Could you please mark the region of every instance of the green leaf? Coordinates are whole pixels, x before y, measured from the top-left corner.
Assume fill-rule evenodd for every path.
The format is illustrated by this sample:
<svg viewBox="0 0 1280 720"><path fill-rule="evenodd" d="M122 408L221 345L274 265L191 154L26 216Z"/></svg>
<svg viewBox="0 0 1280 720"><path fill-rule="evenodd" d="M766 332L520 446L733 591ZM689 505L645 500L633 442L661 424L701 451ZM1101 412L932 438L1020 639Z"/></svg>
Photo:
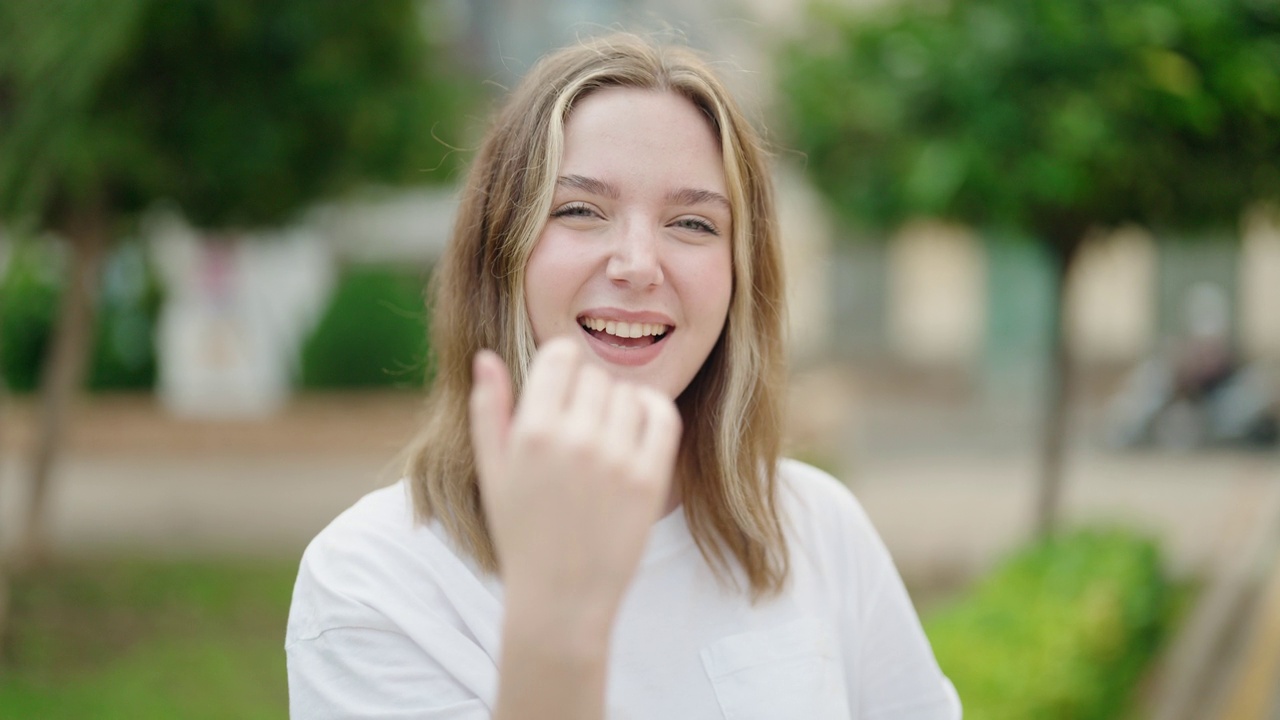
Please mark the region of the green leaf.
<svg viewBox="0 0 1280 720"><path fill-rule="evenodd" d="M1275 4L1244 0L1181 0L1038 2L1019 0L969 0L941 3L908 0L871 11L827 8L779 54L780 99L791 143L808 157L807 172L850 226L888 229L917 215L940 215L976 226L1003 226L1012 236L1045 238L1059 231L1060 218L1077 218L1085 224L1135 223L1188 230L1235 225L1243 209L1257 201L1280 201L1280 71L1280 12Z"/></svg>

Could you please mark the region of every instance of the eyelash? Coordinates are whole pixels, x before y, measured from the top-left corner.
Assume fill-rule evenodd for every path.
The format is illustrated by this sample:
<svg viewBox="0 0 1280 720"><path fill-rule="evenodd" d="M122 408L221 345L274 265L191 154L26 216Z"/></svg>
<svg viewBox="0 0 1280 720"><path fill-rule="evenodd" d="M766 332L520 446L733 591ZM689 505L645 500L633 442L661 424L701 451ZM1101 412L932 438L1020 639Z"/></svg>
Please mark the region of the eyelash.
<svg viewBox="0 0 1280 720"><path fill-rule="evenodd" d="M582 217L595 214L593 210L587 205L583 203L570 203L552 212L550 217L557 218L571 216Z"/></svg>
<svg viewBox="0 0 1280 720"><path fill-rule="evenodd" d="M574 217L587 217L597 214L591 207L583 203L570 203L557 209L551 213L551 218ZM709 221L699 218L688 217L679 219L674 223L686 229L717 236L720 234L718 229Z"/></svg>
<svg viewBox="0 0 1280 720"><path fill-rule="evenodd" d="M717 228L711 222L698 218L683 218L675 222L685 228L717 236L720 234Z"/></svg>

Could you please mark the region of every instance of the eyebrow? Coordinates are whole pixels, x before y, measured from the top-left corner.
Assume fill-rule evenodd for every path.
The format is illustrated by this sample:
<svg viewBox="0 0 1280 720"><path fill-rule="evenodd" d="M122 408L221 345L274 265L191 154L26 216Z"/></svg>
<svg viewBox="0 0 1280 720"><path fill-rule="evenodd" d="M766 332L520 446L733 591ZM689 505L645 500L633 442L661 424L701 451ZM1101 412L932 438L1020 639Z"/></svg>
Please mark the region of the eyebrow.
<svg viewBox="0 0 1280 720"><path fill-rule="evenodd" d="M718 204L727 210L731 210L732 206L727 198L720 193L704 189L680 188L667 193L665 197L667 201L680 205ZM616 200L621 198L621 192L616 185L594 178L578 175L567 175L558 177L557 186L578 189L593 194Z"/></svg>
<svg viewBox="0 0 1280 720"><path fill-rule="evenodd" d="M718 204L728 211L733 207L725 196L717 192L702 189L682 188L667 194L666 199L680 205Z"/></svg>
<svg viewBox="0 0 1280 720"><path fill-rule="evenodd" d="M558 177L557 186L578 189L593 194L616 200L621 198L620 190L614 185L597 179L579 175L567 175Z"/></svg>

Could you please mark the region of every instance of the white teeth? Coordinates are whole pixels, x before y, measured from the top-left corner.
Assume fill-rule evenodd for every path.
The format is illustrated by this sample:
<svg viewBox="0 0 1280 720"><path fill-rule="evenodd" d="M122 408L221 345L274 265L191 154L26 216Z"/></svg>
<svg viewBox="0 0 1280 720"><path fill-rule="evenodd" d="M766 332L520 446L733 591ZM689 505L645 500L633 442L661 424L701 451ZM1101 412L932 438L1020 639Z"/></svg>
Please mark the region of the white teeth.
<svg viewBox="0 0 1280 720"><path fill-rule="evenodd" d="M665 334L669 328L665 325L660 323L631 323L593 318L584 318L580 321L582 326L593 331L602 331L613 336L623 338L638 338L648 336L653 336Z"/></svg>

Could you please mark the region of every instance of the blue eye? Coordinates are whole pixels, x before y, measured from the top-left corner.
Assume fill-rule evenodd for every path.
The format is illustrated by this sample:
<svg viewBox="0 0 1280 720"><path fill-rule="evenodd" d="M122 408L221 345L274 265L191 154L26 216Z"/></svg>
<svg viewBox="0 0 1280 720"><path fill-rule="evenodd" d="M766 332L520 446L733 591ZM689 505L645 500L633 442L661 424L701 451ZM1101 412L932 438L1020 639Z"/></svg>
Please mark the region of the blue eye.
<svg viewBox="0 0 1280 720"><path fill-rule="evenodd" d="M584 203L569 203L555 210L551 213L551 217L555 218L568 217L590 217L596 215L595 211L591 207Z"/></svg>
<svg viewBox="0 0 1280 720"><path fill-rule="evenodd" d="M708 221L700 218L692 217L678 219L674 224L681 228L714 235L719 235L718 229Z"/></svg>

